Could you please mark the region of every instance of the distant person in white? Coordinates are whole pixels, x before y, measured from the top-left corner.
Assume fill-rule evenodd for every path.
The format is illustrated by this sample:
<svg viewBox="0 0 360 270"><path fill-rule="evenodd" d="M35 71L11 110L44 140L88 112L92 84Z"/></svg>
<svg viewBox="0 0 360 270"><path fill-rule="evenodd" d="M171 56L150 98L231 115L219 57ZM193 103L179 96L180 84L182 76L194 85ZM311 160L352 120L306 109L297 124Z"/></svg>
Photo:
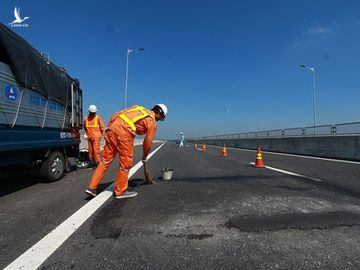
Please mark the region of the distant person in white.
<svg viewBox="0 0 360 270"><path fill-rule="evenodd" d="M180 138L179 147L177 148L182 149L183 149L185 145L185 139L183 133L184 132L180 132Z"/></svg>

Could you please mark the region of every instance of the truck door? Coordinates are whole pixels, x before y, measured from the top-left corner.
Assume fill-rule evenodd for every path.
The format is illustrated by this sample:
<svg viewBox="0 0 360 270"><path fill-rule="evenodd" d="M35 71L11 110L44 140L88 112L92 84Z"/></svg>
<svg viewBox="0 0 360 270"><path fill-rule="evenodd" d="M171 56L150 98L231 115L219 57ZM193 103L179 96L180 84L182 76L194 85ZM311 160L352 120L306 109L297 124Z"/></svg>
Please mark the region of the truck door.
<svg viewBox="0 0 360 270"><path fill-rule="evenodd" d="M71 119L72 127L77 129L81 129L82 127L83 122L82 121L83 109L82 90L80 89L78 81L74 81L71 85L72 89L71 90L71 102L72 100Z"/></svg>

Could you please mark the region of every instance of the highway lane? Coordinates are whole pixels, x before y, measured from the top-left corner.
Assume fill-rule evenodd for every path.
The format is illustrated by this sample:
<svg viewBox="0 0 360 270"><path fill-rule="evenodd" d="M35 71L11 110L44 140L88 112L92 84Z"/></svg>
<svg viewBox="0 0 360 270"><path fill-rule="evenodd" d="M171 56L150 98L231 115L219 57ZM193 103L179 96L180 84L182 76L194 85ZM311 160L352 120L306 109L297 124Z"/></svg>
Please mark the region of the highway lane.
<svg viewBox="0 0 360 270"><path fill-rule="evenodd" d="M143 179L142 169L130 179L140 195L134 198L123 200L110 199L42 264L42 269L170 269L189 268L226 269L270 269L274 268L287 269L358 269L360 265L358 257L360 250L359 226L360 222L360 202L357 192L351 192L351 187L324 184L266 169L256 169L248 164L256 159L254 152L229 149L227 158L220 157L220 148L208 147L207 152L195 151L192 146L178 151L175 144L167 143L148 161L154 176L159 178L161 167L170 166L175 170L173 181L158 180L156 185L141 185L136 187ZM87 202L83 191L91 172L84 170L67 175L62 181L50 184L38 183L3 195L0 199L1 227L1 246L0 267L4 267ZM319 160L301 160L273 154L263 154L265 163L277 168L316 177L330 183L346 178L355 188L360 169L358 165ZM113 166L105 180L109 184L115 172ZM136 155L138 160L140 152L138 147Z"/></svg>
<svg viewBox="0 0 360 270"><path fill-rule="evenodd" d="M77 210L87 203L89 199L84 192L92 173L92 169L84 169L68 173L59 181L52 183L45 183L41 181L35 170L30 170L18 169L8 172L1 172L0 175L0 244L0 269L2 269L37 242ZM103 190L112 183L116 173L117 159L111 165L107 174L100 186L100 190ZM135 146L135 153L134 163L141 160L142 150L141 146ZM158 142L155 146L159 146Z"/></svg>
<svg viewBox="0 0 360 270"><path fill-rule="evenodd" d="M323 158L289 155L280 153L262 152L263 159L265 164L266 165L288 171L322 180L323 186L330 189L334 189L340 192L350 193L354 196L360 196L360 162L346 161L340 161L328 159L321 159ZM255 163L255 151L244 149L229 148L228 151L231 158L245 159ZM220 148L213 146L208 146L215 154L220 151Z"/></svg>
<svg viewBox="0 0 360 270"><path fill-rule="evenodd" d="M160 176L160 169L169 165L175 169L174 180L168 181L158 180L157 185L141 185L135 188L139 194L136 198L124 200L110 199L57 250L44 263L41 269L185 269L356 269L360 267L358 255L360 251L360 200L356 193L349 192L316 182L266 169L256 169L248 164L256 159L254 153L243 151L229 150L229 157L225 158L220 157L218 148L209 147L207 152L195 151L191 146L179 151L175 144L167 143L149 162L153 173L156 177ZM298 167L288 159L282 163L278 155L272 162L270 154L264 154L265 162L283 169L296 169L298 173L315 176L329 182L345 176L353 185L359 172L359 166L355 164L347 165L316 160L310 160L311 170L306 163ZM141 170L132 177L132 181L139 183L143 177ZM342 171L344 165L350 172Z"/></svg>

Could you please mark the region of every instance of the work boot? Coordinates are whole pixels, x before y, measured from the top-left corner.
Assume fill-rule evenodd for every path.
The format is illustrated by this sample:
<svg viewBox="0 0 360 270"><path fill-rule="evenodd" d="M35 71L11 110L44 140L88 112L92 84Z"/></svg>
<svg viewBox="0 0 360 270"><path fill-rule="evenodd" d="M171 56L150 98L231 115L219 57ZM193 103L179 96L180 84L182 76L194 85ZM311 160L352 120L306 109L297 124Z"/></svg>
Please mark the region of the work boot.
<svg viewBox="0 0 360 270"><path fill-rule="evenodd" d="M89 188L85 190L85 194L86 193L91 196L94 197L98 196L97 195L97 193L96 189L91 189Z"/></svg>
<svg viewBox="0 0 360 270"><path fill-rule="evenodd" d="M118 199L128 198L137 196L137 192L133 191L125 191L123 194L119 195L115 195L115 198Z"/></svg>
<svg viewBox="0 0 360 270"><path fill-rule="evenodd" d="M93 166L94 162L93 161L89 161L87 167L89 169L91 169Z"/></svg>

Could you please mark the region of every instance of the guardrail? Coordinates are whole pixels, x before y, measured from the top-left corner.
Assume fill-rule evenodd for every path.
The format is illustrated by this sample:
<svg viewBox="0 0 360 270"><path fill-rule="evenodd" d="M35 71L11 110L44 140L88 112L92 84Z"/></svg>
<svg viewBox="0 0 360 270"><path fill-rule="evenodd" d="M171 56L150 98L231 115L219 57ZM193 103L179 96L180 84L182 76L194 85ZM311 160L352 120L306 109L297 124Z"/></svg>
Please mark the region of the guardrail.
<svg viewBox="0 0 360 270"><path fill-rule="evenodd" d="M302 137L307 137L330 136L343 136L360 135L360 122L352 122L348 123L342 123L329 125L325 125L293 128L272 130L252 132L231 134L208 136L194 138L190 138L191 141L195 139L199 140L220 139L244 139L267 138L279 138Z"/></svg>

